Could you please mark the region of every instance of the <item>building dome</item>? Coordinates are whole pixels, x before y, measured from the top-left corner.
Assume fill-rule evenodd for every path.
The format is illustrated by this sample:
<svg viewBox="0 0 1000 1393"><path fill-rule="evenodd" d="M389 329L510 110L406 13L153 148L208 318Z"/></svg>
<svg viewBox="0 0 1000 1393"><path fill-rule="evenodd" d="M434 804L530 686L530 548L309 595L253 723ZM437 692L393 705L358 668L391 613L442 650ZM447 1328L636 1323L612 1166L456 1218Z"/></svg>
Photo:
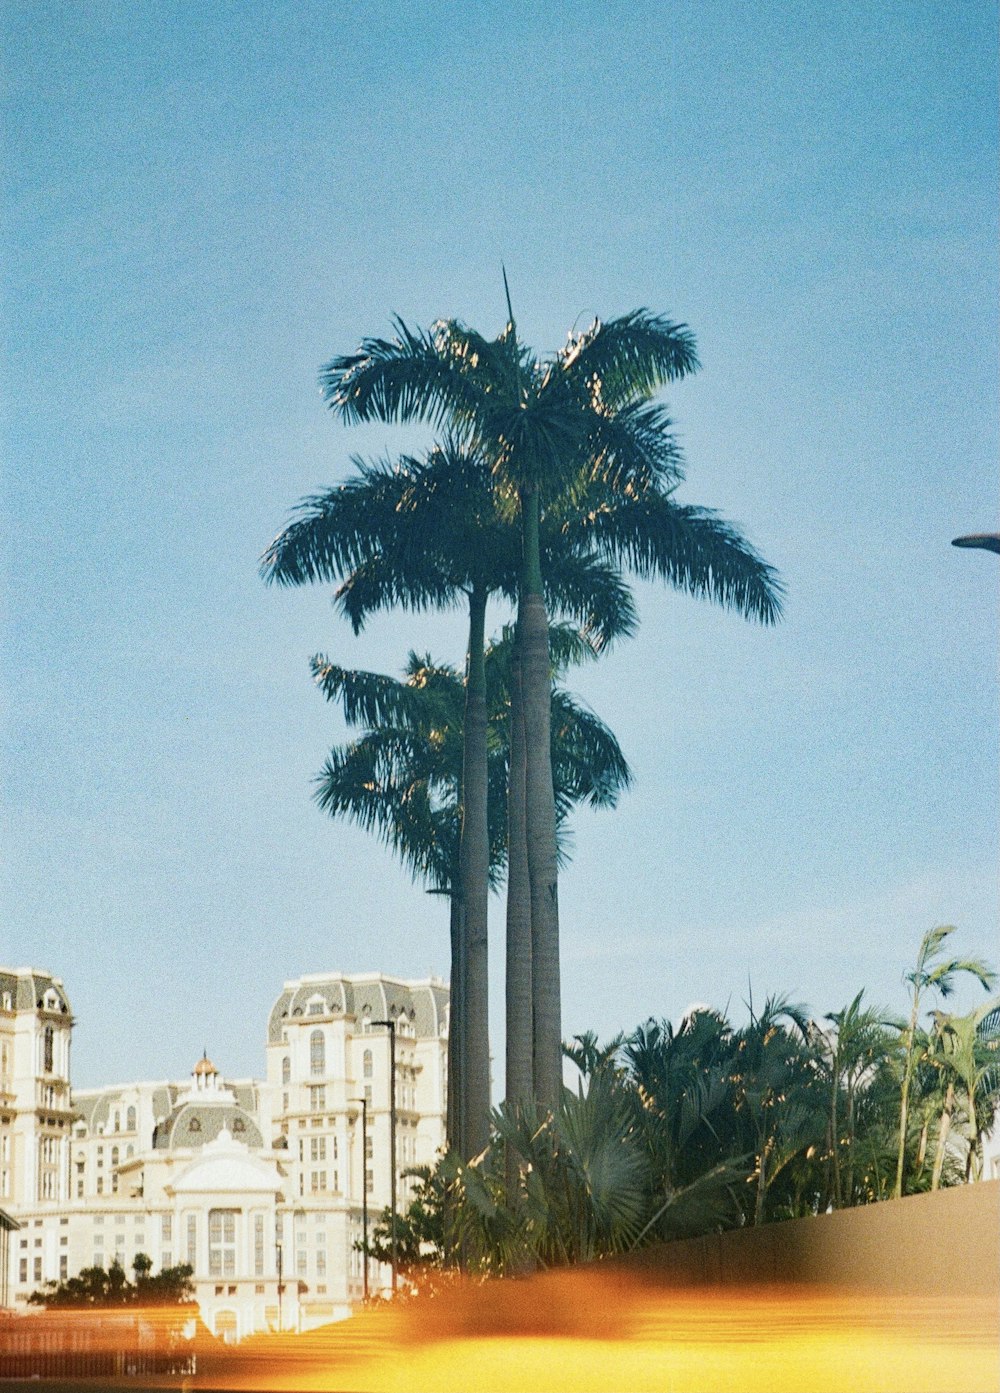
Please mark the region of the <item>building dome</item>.
<svg viewBox="0 0 1000 1393"><path fill-rule="evenodd" d="M194 1077L204 1076L217 1075L218 1071L214 1065L209 1059L206 1050L201 1058L196 1064L192 1072Z"/></svg>

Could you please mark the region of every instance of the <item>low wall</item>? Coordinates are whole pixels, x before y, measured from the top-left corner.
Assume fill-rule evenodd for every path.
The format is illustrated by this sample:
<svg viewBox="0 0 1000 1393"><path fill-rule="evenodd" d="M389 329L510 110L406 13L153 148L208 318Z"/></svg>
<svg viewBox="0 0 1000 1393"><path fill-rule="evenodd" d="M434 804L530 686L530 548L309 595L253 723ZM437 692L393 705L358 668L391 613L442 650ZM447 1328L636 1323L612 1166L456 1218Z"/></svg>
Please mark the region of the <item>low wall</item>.
<svg viewBox="0 0 1000 1393"><path fill-rule="evenodd" d="M765 1282L820 1283L926 1295L1000 1292L1000 1180L992 1180L801 1219L656 1245L616 1261L631 1270L670 1282L750 1285Z"/></svg>

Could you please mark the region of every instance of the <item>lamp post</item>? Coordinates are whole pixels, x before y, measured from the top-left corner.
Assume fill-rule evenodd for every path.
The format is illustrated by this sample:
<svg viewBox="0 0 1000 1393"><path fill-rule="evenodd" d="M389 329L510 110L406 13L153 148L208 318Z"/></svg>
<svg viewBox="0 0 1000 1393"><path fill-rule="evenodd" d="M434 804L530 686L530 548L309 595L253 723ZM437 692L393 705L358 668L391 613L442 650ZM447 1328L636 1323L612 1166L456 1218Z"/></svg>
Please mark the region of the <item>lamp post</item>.
<svg viewBox="0 0 1000 1393"><path fill-rule="evenodd" d="M396 1169L396 1057L395 1022L387 1019L372 1021L373 1025L386 1027L389 1031L390 1049L390 1139L391 1201L391 1250L392 1292L394 1296L397 1289L397 1192Z"/></svg>
<svg viewBox="0 0 1000 1393"><path fill-rule="evenodd" d="M363 1235L363 1294L367 1303L369 1292L368 1253L368 1217L367 1182L367 1098L355 1098L350 1100L360 1104L362 1109L362 1213Z"/></svg>
<svg viewBox="0 0 1000 1393"><path fill-rule="evenodd" d="M956 547L981 549L1000 554L1000 533L967 534L954 539L951 544Z"/></svg>
<svg viewBox="0 0 1000 1393"><path fill-rule="evenodd" d="M283 1329L282 1308L282 1299L284 1287L283 1282L283 1250L281 1241L276 1241L277 1277L278 1319L278 1324L279 1332Z"/></svg>

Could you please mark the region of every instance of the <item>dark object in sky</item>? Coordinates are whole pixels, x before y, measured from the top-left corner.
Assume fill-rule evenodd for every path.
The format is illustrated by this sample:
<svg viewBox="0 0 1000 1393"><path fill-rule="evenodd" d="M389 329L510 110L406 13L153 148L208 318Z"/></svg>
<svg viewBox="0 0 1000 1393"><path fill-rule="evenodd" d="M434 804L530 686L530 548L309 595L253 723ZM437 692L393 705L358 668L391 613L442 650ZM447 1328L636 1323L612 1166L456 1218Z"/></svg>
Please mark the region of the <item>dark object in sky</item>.
<svg viewBox="0 0 1000 1393"><path fill-rule="evenodd" d="M984 549L1000 554L1000 533L985 533L983 534L972 534L959 537L953 540L952 545L959 547Z"/></svg>

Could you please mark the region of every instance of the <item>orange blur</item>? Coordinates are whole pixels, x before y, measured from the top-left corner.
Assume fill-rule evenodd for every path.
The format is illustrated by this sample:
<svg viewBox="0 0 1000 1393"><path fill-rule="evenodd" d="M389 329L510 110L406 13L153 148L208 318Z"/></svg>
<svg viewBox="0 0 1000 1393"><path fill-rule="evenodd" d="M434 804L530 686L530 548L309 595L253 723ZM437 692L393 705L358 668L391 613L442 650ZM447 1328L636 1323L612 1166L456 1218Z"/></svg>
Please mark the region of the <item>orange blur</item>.
<svg viewBox="0 0 1000 1393"><path fill-rule="evenodd" d="M223 1356L218 1365L200 1360L196 1388L339 1390L378 1393L547 1391L673 1393L743 1390L747 1393L876 1393L951 1393L995 1393L1000 1386L998 1303L993 1298L894 1298L812 1287L667 1289L621 1273L575 1270L526 1280L461 1287L432 1299L415 1299L304 1335L257 1337Z"/></svg>
<svg viewBox="0 0 1000 1393"><path fill-rule="evenodd" d="M522 1390L652 1393L734 1393L827 1393L993 1393L1000 1387L999 1320L996 1297L887 1296L818 1287L672 1288L610 1269L564 1271L519 1281L460 1284L435 1297L402 1300L307 1334L257 1336L233 1348L221 1345L199 1329L195 1375L180 1366L139 1369L122 1347L163 1350L166 1313L102 1316L80 1313L22 1318L15 1324L70 1341L79 1349L114 1351L118 1364L104 1372L100 1386L269 1390L353 1390L357 1393L459 1393L504 1393Z"/></svg>

